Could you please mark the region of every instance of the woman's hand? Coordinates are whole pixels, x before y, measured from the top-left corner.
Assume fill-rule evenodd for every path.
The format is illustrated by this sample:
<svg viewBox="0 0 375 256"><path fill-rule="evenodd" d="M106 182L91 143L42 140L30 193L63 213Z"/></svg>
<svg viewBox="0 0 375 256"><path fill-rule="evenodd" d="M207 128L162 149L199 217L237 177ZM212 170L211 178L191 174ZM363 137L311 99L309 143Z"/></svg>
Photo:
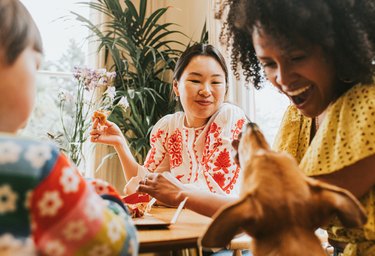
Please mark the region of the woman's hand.
<svg viewBox="0 0 375 256"><path fill-rule="evenodd" d="M155 198L162 203L169 206L177 207L183 199L180 193L186 189L182 183L174 177L168 172L163 173L150 173L143 179L139 183L138 192L146 193Z"/></svg>
<svg viewBox="0 0 375 256"><path fill-rule="evenodd" d="M183 184L168 172L162 173L149 173L144 179L139 182L138 192L146 193L157 199L160 202L169 206L177 207L181 201L188 197L185 207L200 214L211 217L220 208L229 203L232 203L239 198L227 197L229 196L215 194L207 191L198 190L196 187Z"/></svg>
<svg viewBox="0 0 375 256"><path fill-rule="evenodd" d="M119 127L114 123L107 120L104 125L100 125L99 123L99 119L97 118L93 118L93 122L92 129L90 132L90 138L91 142L97 143L101 143L114 146L115 147L122 145L126 143L125 139Z"/></svg>

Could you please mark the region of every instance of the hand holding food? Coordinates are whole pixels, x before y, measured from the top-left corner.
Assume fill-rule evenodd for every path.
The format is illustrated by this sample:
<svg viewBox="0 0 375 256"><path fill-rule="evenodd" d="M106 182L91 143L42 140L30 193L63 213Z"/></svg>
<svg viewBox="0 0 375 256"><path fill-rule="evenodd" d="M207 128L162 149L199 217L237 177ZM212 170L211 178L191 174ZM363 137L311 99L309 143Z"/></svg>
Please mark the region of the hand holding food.
<svg viewBox="0 0 375 256"><path fill-rule="evenodd" d="M116 124L112 122L107 120L107 118L109 111L102 110L98 110L93 113L92 119L92 128L90 132L90 138L91 142L97 143L101 143L114 146L124 144L125 140L121 130Z"/></svg>
<svg viewBox="0 0 375 256"><path fill-rule="evenodd" d="M99 120L99 124L101 125L105 125L105 124L107 120L107 116L108 116L110 112L106 110L96 110L93 115L93 119L95 119L95 118Z"/></svg>

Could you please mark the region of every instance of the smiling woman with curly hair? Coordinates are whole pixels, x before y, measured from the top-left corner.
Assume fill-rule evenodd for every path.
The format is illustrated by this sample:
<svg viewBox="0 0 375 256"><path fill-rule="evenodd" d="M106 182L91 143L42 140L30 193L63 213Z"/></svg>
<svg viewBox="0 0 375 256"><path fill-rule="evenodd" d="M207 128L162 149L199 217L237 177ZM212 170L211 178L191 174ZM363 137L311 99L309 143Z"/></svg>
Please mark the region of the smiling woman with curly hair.
<svg viewBox="0 0 375 256"><path fill-rule="evenodd" d="M265 78L288 97L292 104L286 111L274 146L276 150L289 152L298 160L303 171L308 175L347 189L360 199L368 214L368 222L360 229L346 229L334 218L327 227L330 242L335 248L337 254L345 249L342 255L375 255L375 93L375 0L317 0L311 1L303 0L228 0L224 5L221 14L228 8L228 15L221 35L231 48L232 66L237 77L242 71L248 82L252 83L258 90Z"/></svg>
<svg viewBox="0 0 375 256"><path fill-rule="evenodd" d="M262 28L270 34L280 44L301 42L302 39L313 44L320 45L324 51L331 53L339 76L346 79L351 79L357 82L367 83L371 81L374 71L374 64L370 62L374 60L375 22L375 1L334 0L336 1L319 0L310 1L292 0L285 1L271 0L265 1L251 0L245 1L231 0L227 2L231 7L228 15L227 22L222 34L228 41L233 39L232 48L232 67L237 71L239 61L246 77L254 82L254 86L258 87L261 80L261 66L256 56L252 41L250 36L257 24L261 24Z"/></svg>

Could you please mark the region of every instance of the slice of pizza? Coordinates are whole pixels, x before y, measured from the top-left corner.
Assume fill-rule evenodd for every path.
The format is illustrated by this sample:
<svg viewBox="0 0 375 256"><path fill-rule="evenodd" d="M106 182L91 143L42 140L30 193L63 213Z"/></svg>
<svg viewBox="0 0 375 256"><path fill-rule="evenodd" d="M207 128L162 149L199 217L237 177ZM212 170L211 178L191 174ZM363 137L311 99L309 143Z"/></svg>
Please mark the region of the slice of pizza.
<svg viewBox="0 0 375 256"><path fill-rule="evenodd" d="M107 117L108 116L110 112L106 110L96 110L93 115L93 117L99 119L99 123L100 125L104 125L106 123Z"/></svg>

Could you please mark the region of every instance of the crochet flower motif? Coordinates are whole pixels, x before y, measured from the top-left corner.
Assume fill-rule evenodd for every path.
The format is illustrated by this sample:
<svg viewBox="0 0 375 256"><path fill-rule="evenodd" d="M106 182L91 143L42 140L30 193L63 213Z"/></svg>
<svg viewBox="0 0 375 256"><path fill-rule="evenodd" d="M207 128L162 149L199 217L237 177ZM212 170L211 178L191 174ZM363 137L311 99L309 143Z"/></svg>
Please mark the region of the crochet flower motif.
<svg viewBox="0 0 375 256"><path fill-rule="evenodd" d="M4 143L0 143L0 164L14 163L18 161L19 159L20 154L22 150L22 147L19 145L13 142L2 142Z"/></svg>
<svg viewBox="0 0 375 256"><path fill-rule="evenodd" d="M46 145L33 145L28 148L28 149L25 155L25 159L29 161L32 167L37 168L41 168L45 163L48 160L52 157L51 149L50 146Z"/></svg>
<svg viewBox="0 0 375 256"><path fill-rule="evenodd" d="M90 251L88 255L91 256L103 256L112 255L111 252L111 250L108 245L104 244L100 244L102 245L97 245L91 250Z"/></svg>
<svg viewBox="0 0 375 256"><path fill-rule="evenodd" d="M14 212L16 209L16 202L18 197L17 193L14 192L8 184L4 184L6 185L0 186L0 214L4 214L8 212Z"/></svg>
<svg viewBox="0 0 375 256"><path fill-rule="evenodd" d="M35 252L35 247L31 237L29 237L24 240L19 239L19 237L16 237L9 233L5 233L0 236L0 241L1 255L3 256L8 255L17 256L32 255L36 255Z"/></svg>
<svg viewBox="0 0 375 256"><path fill-rule="evenodd" d="M63 188L63 190L65 193L76 192L78 191L80 179L78 175L73 169L74 168L66 167L63 169L63 173L59 181Z"/></svg>
<svg viewBox="0 0 375 256"><path fill-rule="evenodd" d="M50 255L57 256L64 255L66 250L64 245L58 240L52 240L47 242L45 249L44 247L44 252L46 255Z"/></svg>
<svg viewBox="0 0 375 256"><path fill-rule="evenodd" d="M97 195L91 195L88 199L85 204L84 212L88 219L92 221L93 220L101 218L103 205L101 200L98 200Z"/></svg>
<svg viewBox="0 0 375 256"><path fill-rule="evenodd" d="M68 240L79 240L87 233L87 229L85 224L83 220L76 220L78 221L73 221L69 222L65 228L64 227L63 233L67 241Z"/></svg>
<svg viewBox="0 0 375 256"><path fill-rule="evenodd" d="M109 194L109 183L103 180L101 180L97 179L97 181L96 179L94 183L93 183L97 194L98 193L99 195L108 194Z"/></svg>
<svg viewBox="0 0 375 256"><path fill-rule="evenodd" d="M121 238L121 231L122 225L120 225L114 220L112 220L108 225L108 236L112 242L113 244Z"/></svg>
<svg viewBox="0 0 375 256"><path fill-rule="evenodd" d="M43 216L55 216L60 208L62 207L63 203L61 199L58 191L48 191L43 194L43 195L41 200L39 201L38 206L40 211L40 215Z"/></svg>

